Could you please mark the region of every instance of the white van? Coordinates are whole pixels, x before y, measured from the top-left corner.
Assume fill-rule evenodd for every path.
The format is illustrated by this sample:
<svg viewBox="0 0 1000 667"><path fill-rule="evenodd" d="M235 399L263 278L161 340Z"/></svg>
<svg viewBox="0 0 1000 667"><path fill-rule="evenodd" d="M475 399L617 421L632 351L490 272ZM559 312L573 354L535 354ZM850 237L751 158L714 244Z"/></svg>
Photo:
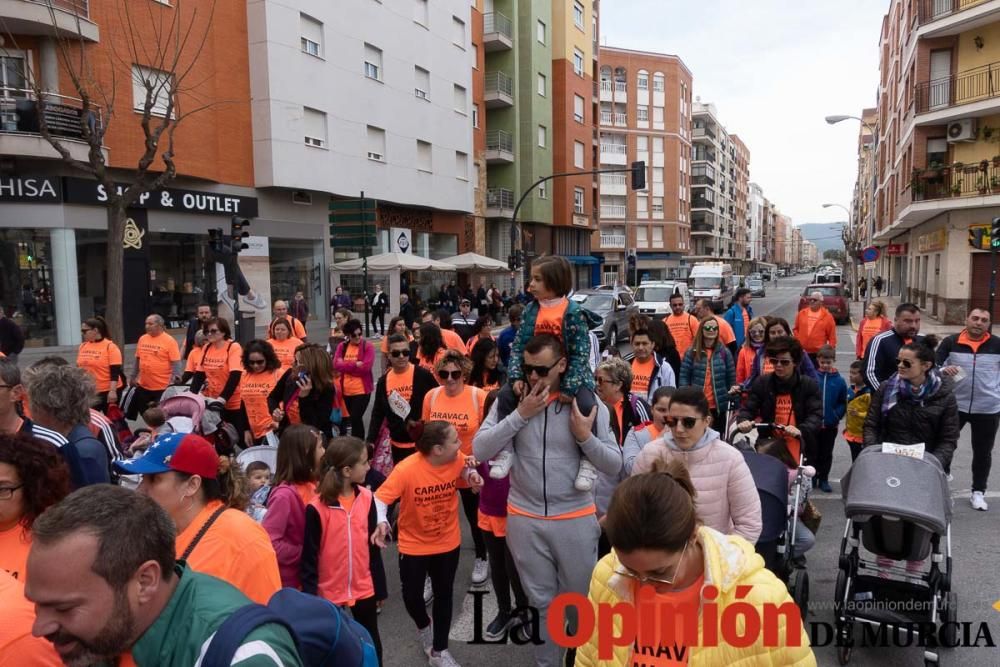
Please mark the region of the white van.
<svg viewBox="0 0 1000 667"><path fill-rule="evenodd" d="M675 292L683 296L687 304L688 285L682 281L666 280L668 281L653 281L643 282L635 291L634 298L641 314L661 319L671 313L669 306L669 299Z"/></svg>
<svg viewBox="0 0 1000 667"><path fill-rule="evenodd" d="M715 313L721 313L727 306L734 296L735 290L734 276L731 265L727 264L715 263L700 263L693 266L688 278L689 295L691 304L702 298L708 299Z"/></svg>

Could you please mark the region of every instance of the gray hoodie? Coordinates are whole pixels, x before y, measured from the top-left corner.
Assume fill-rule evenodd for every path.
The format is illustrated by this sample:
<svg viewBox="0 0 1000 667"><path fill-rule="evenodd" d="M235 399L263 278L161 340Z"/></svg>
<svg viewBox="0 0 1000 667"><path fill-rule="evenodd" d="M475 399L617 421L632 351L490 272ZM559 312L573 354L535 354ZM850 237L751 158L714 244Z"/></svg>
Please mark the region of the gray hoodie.
<svg viewBox="0 0 1000 667"><path fill-rule="evenodd" d="M609 411L602 402L597 401L598 414L596 420L598 436L591 433L586 441L578 445L570 429L572 406L553 401L543 412L526 421L516 410L498 423L497 418L498 405L494 404L473 440L473 454L479 461L488 461L506 447L512 447L516 457L510 474L511 486L508 502L520 511L544 517L553 517L587 508L594 503L594 493L577 491L574 484L582 454L601 472L610 475L617 475L623 466L622 452L611 433Z"/></svg>

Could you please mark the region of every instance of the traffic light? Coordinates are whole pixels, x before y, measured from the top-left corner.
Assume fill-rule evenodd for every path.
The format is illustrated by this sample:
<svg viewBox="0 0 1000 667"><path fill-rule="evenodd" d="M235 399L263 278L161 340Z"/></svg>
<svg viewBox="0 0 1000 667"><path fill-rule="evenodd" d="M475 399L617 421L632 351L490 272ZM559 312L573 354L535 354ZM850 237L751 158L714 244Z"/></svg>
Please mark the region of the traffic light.
<svg viewBox="0 0 1000 667"><path fill-rule="evenodd" d="M209 236L209 244L212 251L218 253L222 251L223 245L223 228L213 228L208 230Z"/></svg>
<svg viewBox="0 0 1000 667"><path fill-rule="evenodd" d="M994 251L1000 250L1000 217L995 217L992 219L991 232L991 246Z"/></svg>
<svg viewBox="0 0 1000 667"><path fill-rule="evenodd" d="M646 165L645 161L636 161L631 163L631 186L632 190L644 190L646 187Z"/></svg>
<svg viewBox="0 0 1000 667"><path fill-rule="evenodd" d="M634 270L636 266L636 256L634 250L630 250L627 256L627 264L630 271Z"/></svg>
<svg viewBox="0 0 1000 667"><path fill-rule="evenodd" d="M237 254L250 247L246 244L243 240L251 235L243 228L250 226L249 220L240 218L234 215L231 220L231 247L233 253Z"/></svg>

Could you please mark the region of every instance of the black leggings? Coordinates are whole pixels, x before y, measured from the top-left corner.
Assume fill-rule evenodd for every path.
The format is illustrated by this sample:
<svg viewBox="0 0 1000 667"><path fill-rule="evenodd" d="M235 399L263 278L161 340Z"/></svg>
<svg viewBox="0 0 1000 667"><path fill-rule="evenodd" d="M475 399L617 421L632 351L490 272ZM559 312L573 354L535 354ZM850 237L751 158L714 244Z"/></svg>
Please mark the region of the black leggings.
<svg viewBox="0 0 1000 667"><path fill-rule="evenodd" d="M487 560L487 552L483 536L483 532L478 525L478 512L479 496L471 488L461 488L459 489L463 510L470 527L470 531L473 537L476 559Z"/></svg>
<svg viewBox="0 0 1000 667"><path fill-rule="evenodd" d="M431 621L427 614L423 594L425 577L430 576L434 597L432 605L433 625L433 651L440 652L447 649L453 610L453 589L455 573L458 567L460 550L456 548L450 552L421 556L399 554L399 571L405 608L419 629L426 628Z"/></svg>
<svg viewBox="0 0 1000 667"><path fill-rule="evenodd" d="M376 598L373 596L355 602L354 606L350 607L353 618L368 631L374 644L378 659L379 666L381 665L383 652L377 623L378 615Z"/></svg>
<svg viewBox="0 0 1000 667"><path fill-rule="evenodd" d="M817 450L814 464L816 468L816 475L815 477L818 482L828 481L832 465L834 449L838 430L836 426L825 426L818 431L817 442Z"/></svg>
<svg viewBox="0 0 1000 667"><path fill-rule="evenodd" d="M509 549L507 546L505 537L499 537L488 531L482 531L489 559L491 579L494 591L497 598L498 609L501 613L509 615L512 609L510 591L513 587L515 605L520 608L527 607L529 603L523 588Z"/></svg>
<svg viewBox="0 0 1000 667"><path fill-rule="evenodd" d="M364 440L365 438L364 416L370 401L370 394L361 394L363 395L344 396L344 400L350 416L351 435Z"/></svg>
<svg viewBox="0 0 1000 667"><path fill-rule="evenodd" d="M373 330L378 330L378 333L383 334L385 333L385 320L384 322L385 313L385 309L372 309L372 320L371 325Z"/></svg>

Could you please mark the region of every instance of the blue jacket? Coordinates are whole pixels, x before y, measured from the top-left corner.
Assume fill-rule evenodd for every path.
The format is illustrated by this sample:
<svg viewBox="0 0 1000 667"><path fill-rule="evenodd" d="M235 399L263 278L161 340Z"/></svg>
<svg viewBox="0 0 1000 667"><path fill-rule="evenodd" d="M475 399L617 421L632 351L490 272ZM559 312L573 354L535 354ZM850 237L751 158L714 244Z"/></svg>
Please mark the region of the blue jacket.
<svg viewBox="0 0 1000 667"><path fill-rule="evenodd" d="M509 367L510 356L512 346L517 334L517 329L512 326L507 326L500 334L497 339L497 345L500 358L505 367Z"/></svg>
<svg viewBox="0 0 1000 667"><path fill-rule="evenodd" d="M696 361L693 356L694 350L690 349L686 352L681 365L681 372L677 382L678 387L693 386L699 388L704 388L706 373L711 373L712 387L719 410L726 410L731 399L727 392L735 383L735 363L731 354L725 346L719 345L711 357L711 368L709 369L704 357Z"/></svg>
<svg viewBox="0 0 1000 667"><path fill-rule="evenodd" d="M723 318L729 323L733 330L737 347L741 347L744 343L746 332L744 328L743 307L738 303L733 303L731 307L724 313ZM754 318L752 306L747 306L746 310L751 320Z"/></svg>
<svg viewBox="0 0 1000 667"><path fill-rule="evenodd" d="M827 428L837 426L846 413L848 394L847 384L837 370L828 372L819 371L819 383L822 400L823 412L823 426Z"/></svg>

